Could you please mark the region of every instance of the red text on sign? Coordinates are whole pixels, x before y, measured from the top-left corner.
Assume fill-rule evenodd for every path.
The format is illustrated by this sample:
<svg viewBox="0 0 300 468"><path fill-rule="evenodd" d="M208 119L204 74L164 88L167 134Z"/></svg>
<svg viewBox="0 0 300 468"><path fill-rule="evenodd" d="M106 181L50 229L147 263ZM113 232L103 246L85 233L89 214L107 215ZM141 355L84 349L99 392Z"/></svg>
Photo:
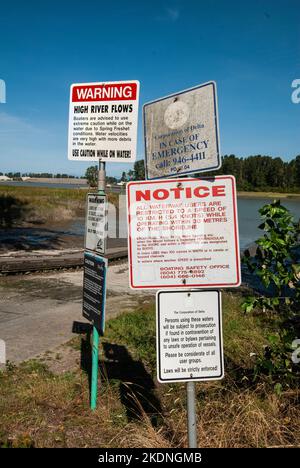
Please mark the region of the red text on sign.
<svg viewBox="0 0 300 468"><path fill-rule="evenodd" d="M72 89L72 102L78 102L101 101L114 101L135 100L137 95L137 83L119 83L117 84L98 84L85 86L85 85L74 86Z"/></svg>
<svg viewBox="0 0 300 468"><path fill-rule="evenodd" d="M195 188L189 187L177 187L169 189L157 189L153 191L149 189L136 191L136 201L143 201L141 200L150 201L151 199L158 200L165 200L171 197L175 199L189 199L193 197L204 198L211 194L214 198L215 197L225 196L225 186L223 185L209 187L205 186L199 186Z"/></svg>

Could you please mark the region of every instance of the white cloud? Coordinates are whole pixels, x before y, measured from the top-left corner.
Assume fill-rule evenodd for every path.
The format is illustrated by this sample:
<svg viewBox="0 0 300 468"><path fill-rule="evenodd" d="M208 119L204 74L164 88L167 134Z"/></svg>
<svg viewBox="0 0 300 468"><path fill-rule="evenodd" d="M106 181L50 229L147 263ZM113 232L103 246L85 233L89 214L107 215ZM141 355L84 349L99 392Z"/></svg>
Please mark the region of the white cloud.
<svg viewBox="0 0 300 468"><path fill-rule="evenodd" d="M179 19L180 13L179 8L175 7L164 7L164 10L162 14L155 19L158 21L164 21L175 22Z"/></svg>
<svg viewBox="0 0 300 468"><path fill-rule="evenodd" d="M18 117L7 113L5 112L0 112L0 134L15 133L31 131L37 131L38 129L36 128L30 123L24 119Z"/></svg>
<svg viewBox="0 0 300 468"><path fill-rule="evenodd" d="M177 20L179 17L179 9L177 8L166 8L166 12L168 16L171 21L177 21Z"/></svg>

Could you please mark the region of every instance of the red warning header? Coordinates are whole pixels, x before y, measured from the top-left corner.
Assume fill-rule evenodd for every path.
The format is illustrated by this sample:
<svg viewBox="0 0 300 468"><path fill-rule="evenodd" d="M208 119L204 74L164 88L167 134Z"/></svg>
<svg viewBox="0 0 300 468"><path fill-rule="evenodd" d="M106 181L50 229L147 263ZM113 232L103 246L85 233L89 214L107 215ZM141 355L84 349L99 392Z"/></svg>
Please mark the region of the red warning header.
<svg viewBox="0 0 300 468"><path fill-rule="evenodd" d="M115 83L107 84L103 84L87 85L81 85L72 87L72 102L80 102L103 101L116 101L135 100L137 96L137 83Z"/></svg>

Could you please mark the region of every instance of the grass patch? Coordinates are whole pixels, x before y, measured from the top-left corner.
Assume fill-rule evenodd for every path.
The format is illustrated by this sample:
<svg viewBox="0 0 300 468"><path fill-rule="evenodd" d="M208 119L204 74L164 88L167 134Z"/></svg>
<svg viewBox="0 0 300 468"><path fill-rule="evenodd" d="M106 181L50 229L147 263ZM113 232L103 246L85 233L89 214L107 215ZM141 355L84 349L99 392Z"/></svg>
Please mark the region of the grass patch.
<svg viewBox="0 0 300 468"><path fill-rule="evenodd" d="M263 325L261 319L250 314L245 314L241 312L241 296L227 291L223 296L223 329L224 351L227 361L231 360L236 367L247 368L252 366L253 362L252 354L261 354L266 343L267 329Z"/></svg>
<svg viewBox="0 0 300 468"><path fill-rule="evenodd" d="M130 313L121 315L116 318L109 321L107 325L104 340L104 342L110 342L125 344L136 359L144 361L151 370L154 371L156 363L155 318L154 308L153 304L148 306L142 306Z"/></svg>
<svg viewBox="0 0 300 468"><path fill-rule="evenodd" d="M6 227L22 225L22 223L39 224L43 224L51 222L65 221L71 219L75 216L84 216L85 210L86 196L88 192L92 192L95 190L56 188L25 187L19 186L7 186L0 184L0 226ZM116 205L120 196L116 193L108 193L108 201Z"/></svg>
<svg viewBox="0 0 300 468"><path fill-rule="evenodd" d="M102 447L107 446L115 433L114 425L106 427L107 421L113 420L112 415L124 412L123 408L112 388L105 399L100 397L98 407L95 412L90 412L89 405L88 379L83 372L67 373L60 375L55 375L49 372L46 366L34 361L30 361L13 370L0 373L0 412L1 416L0 431L0 447L68 447L72 446L83 447L87 446Z"/></svg>
<svg viewBox="0 0 300 468"><path fill-rule="evenodd" d="M101 339L100 361L101 379L97 411L91 412L89 408L88 374L80 369L60 375L52 374L44 363L34 360L17 367L10 365L6 371L0 373L0 446L11 447L181 447L187 447L185 384L157 384L155 377L156 360L155 353L155 317L154 304L136 309L107 322L105 337ZM223 292L223 321L226 376L224 380L197 384L198 441L200 447L253 447L296 446L300 444L300 427L299 390L284 392L279 396L263 383L253 385L247 372L252 365L251 353L261 353L266 340L267 329L260 317L246 316L240 310L241 295L237 293ZM79 359L81 338L77 336L68 346ZM63 351L59 355L63 360Z"/></svg>

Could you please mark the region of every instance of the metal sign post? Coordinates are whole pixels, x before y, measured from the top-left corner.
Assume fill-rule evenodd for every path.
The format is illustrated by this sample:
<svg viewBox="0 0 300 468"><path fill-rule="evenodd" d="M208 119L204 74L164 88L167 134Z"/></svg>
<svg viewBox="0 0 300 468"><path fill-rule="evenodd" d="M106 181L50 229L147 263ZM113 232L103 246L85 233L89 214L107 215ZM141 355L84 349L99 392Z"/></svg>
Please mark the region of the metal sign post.
<svg viewBox="0 0 300 468"><path fill-rule="evenodd" d="M187 416L188 434L188 438L189 448L197 448L197 433L196 416L195 393L195 383L191 381L186 383L187 399Z"/></svg>
<svg viewBox="0 0 300 468"><path fill-rule="evenodd" d="M176 382L186 382L187 402L187 418L189 448L197 448L196 400L195 395L195 381L201 381L218 380L223 378L224 374L221 307L221 293L217 290L202 291L197 289L187 291L181 290L158 291L156 297L157 349L157 376L160 383Z"/></svg>
<svg viewBox="0 0 300 468"><path fill-rule="evenodd" d="M92 356L92 365L91 388L91 393L90 406L92 410L95 410L97 405L98 375L98 358L99 350L98 352L99 344L99 333L96 327L94 325L93 327L93 333Z"/></svg>
<svg viewBox="0 0 300 468"><path fill-rule="evenodd" d="M221 307L221 294L219 290L204 291L189 288L238 287L241 282L235 181L233 176L218 176L207 178L177 178L186 175L190 175L220 169L221 163L216 82L208 82L198 86L146 103L143 108L146 181L127 183L127 205L129 232L128 241L130 287L134 289L161 288L188 288L157 292L156 302L157 354L157 378L160 383L177 382L186 382L188 443L190 448L197 448L195 381L221 380L224 374Z"/></svg>
<svg viewBox="0 0 300 468"><path fill-rule="evenodd" d="M98 364L99 348L99 332L95 325L93 327L93 333L92 356L92 365L91 388L91 401L90 406L92 410L95 410L97 405L98 376L98 368L99 362ZM105 169L105 162L99 161L98 182L98 191L99 195L105 195L106 178Z"/></svg>

